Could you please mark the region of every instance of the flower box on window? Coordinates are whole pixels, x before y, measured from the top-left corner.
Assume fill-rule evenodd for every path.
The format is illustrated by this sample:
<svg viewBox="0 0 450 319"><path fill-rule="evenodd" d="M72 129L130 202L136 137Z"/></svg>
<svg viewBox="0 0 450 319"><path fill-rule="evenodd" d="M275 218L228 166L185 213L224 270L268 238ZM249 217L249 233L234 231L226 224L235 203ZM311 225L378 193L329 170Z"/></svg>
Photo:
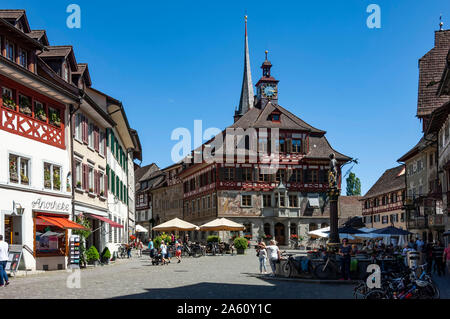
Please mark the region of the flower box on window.
<svg viewBox="0 0 450 319"><path fill-rule="evenodd" d="M48 121L47 120L47 115L43 104L39 102L36 101L35 104L35 117L40 120L44 122Z"/></svg>
<svg viewBox="0 0 450 319"><path fill-rule="evenodd" d="M16 104L14 100L12 98L5 94L3 94L2 97L3 102L3 106L11 109L14 110L16 109Z"/></svg>
<svg viewBox="0 0 450 319"><path fill-rule="evenodd" d="M49 108L49 114L50 124L54 125L55 126L60 127L61 125L61 120L60 111L52 108Z"/></svg>
<svg viewBox="0 0 450 319"><path fill-rule="evenodd" d="M19 95L19 112L20 112L28 116L31 116L32 114L31 102L30 98L24 95Z"/></svg>

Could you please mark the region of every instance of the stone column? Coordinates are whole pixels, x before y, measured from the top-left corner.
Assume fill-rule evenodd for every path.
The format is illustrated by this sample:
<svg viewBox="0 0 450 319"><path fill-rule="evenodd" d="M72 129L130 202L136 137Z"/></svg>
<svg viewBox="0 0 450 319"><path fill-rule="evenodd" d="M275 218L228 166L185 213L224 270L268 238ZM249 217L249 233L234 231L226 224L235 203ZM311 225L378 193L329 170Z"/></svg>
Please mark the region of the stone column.
<svg viewBox="0 0 450 319"><path fill-rule="evenodd" d="M287 241L286 241L289 245L290 241L290 235L291 237L290 230L291 222L292 221L288 220L287 227Z"/></svg>

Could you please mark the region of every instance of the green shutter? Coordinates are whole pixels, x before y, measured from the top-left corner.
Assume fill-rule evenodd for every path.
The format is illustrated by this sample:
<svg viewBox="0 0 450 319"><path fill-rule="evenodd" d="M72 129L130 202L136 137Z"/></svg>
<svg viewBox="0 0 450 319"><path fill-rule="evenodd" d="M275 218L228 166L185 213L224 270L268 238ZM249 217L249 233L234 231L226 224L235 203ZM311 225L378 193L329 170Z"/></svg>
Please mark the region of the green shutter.
<svg viewBox="0 0 450 319"><path fill-rule="evenodd" d="M109 128L107 128L106 131L106 139L107 145L106 145L108 148L109 144Z"/></svg>
<svg viewBox="0 0 450 319"><path fill-rule="evenodd" d="M111 189L111 193L114 194L115 194L115 188L116 190L115 183L115 175L114 171L111 170L111 185L110 183Z"/></svg>

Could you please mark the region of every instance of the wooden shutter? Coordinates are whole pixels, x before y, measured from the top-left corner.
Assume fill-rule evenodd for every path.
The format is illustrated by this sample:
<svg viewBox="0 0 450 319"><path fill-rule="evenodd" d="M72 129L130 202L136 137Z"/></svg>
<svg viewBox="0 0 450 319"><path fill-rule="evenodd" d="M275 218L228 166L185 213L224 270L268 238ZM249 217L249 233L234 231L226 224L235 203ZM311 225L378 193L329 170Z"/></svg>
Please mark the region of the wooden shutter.
<svg viewBox="0 0 450 319"><path fill-rule="evenodd" d="M106 175L102 176L104 177L104 197L107 198L108 196L108 176Z"/></svg>
<svg viewBox="0 0 450 319"><path fill-rule="evenodd" d="M103 144L104 150L104 154L103 154L105 157L106 159L107 153L107 139L106 132L103 136L102 142Z"/></svg>
<svg viewBox="0 0 450 319"><path fill-rule="evenodd" d="M84 164L82 164L82 189L86 190L87 189L86 184L87 184L86 175L86 165Z"/></svg>
<svg viewBox="0 0 450 319"><path fill-rule="evenodd" d="M94 125L93 127L94 143L94 147L95 151L99 152L99 129L98 127Z"/></svg>
<svg viewBox="0 0 450 319"><path fill-rule="evenodd" d="M77 114L73 114L72 117L71 127L72 137L73 139L75 136L76 124L76 120Z"/></svg>

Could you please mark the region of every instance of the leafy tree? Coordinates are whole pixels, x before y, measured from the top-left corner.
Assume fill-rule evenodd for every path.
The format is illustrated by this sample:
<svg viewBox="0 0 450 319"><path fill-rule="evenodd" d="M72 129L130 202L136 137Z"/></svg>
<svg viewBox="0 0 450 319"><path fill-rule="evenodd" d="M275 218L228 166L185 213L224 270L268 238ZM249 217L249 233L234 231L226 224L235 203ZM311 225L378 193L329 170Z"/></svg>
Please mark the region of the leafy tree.
<svg viewBox="0 0 450 319"><path fill-rule="evenodd" d="M361 183L359 177L358 179L354 173L350 173L347 179L346 180L347 186L346 193L347 191L347 196L360 196L361 194Z"/></svg>

